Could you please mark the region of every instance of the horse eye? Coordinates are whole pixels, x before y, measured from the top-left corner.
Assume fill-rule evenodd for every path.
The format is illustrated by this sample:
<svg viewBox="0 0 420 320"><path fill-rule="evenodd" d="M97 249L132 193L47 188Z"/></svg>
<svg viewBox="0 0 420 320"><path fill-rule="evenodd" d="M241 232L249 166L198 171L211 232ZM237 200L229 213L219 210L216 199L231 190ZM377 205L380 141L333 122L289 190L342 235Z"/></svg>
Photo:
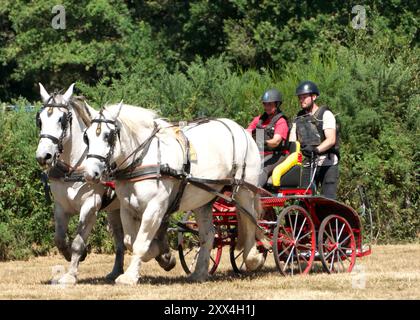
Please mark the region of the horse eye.
<svg viewBox="0 0 420 320"><path fill-rule="evenodd" d="M104 141L108 142L109 138L109 133L105 133L104 136Z"/></svg>

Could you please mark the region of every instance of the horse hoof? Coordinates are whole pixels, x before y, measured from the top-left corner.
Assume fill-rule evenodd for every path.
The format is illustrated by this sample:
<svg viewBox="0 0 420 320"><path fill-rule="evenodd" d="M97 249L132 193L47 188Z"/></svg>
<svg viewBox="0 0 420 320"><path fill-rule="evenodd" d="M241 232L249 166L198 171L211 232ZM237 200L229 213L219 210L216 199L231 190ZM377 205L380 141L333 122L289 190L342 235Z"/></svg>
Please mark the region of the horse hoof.
<svg viewBox="0 0 420 320"><path fill-rule="evenodd" d="M135 278L126 274L122 274L116 278L115 283L118 285L136 285L138 281L138 278Z"/></svg>
<svg viewBox="0 0 420 320"><path fill-rule="evenodd" d="M61 277L58 281L59 284L64 285L75 285L77 281L77 278L74 276L70 274L65 274L65 275Z"/></svg>
<svg viewBox="0 0 420 320"><path fill-rule="evenodd" d="M80 258L79 262L83 262L87 256L88 252L89 251L85 248L83 251L83 252Z"/></svg>
<svg viewBox="0 0 420 320"><path fill-rule="evenodd" d="M170 271L171 270L175 267L176 263L176 258L172 255L169 253L165 254L164 254L159 257L156 258L156 259L161 267L166 271Z"/></svg>
<svg viewBox="0 0 420 320"><path fill-rule="evenodd" d="M105 279L108 281L113 281L117 279L118 277L119 276L123 274L123 271L112 271L112 272L106 275Z"/></svg>
<svg viewBox="0 0 420 320"><path fill-rule="evenodd" d="M71 262L71 252L68 250L64 250L66 251L62 251L62 253L64 257L66 260L66 261Z"/></svg>
<svg viewBox="0 0 420 320"><path fill-rule="evenodd" d="M249 271L256 271L262 268L265 262L265 260L263 256L263 254L259 254L252 258L248 258L246 262L245 260L246 269Z"/></svg>
<svg viewBox="0 0 420 320"><path fill-rule="evenodd" d="M208 277L208 275L204 275L193 273L187 277L187 279L189 282L202 283L206 281Z"/></svg>

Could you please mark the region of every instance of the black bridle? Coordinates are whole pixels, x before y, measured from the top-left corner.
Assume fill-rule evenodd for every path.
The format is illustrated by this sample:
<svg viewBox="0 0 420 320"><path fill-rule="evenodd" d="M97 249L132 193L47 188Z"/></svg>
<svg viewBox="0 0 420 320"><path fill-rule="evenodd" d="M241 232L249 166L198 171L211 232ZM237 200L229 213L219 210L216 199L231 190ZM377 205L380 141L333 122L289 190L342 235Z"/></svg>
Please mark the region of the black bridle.
<svg viewBox="0 0 420 320"><path fill-rule="evenodd" d="M120 128L117 122L113 120L109 120L104 118L99 118L97 119L93 119L91 123L98 123L96 131L97 135L99 135L101 131L101 125L102 123L114 125L114 129L110 130L107 140L109 146L109 150L105 157L100 155L94 154L88 154L85 158L95 158L104 163L106 167L106 170L109 174L116 167L115 163L111 164L110 161L115 149L116 142L117 136L120 140ZM89 146L89 141L86 130L84 133L83 140L86 145Z"/></svg>
<svg viewBox="0 0 420 320"><path fill-rule="evenodd" d="M58 93L54 93L38 112L37 111L36 118L36 124L39 130L43 129L42 128L42 124L40 116L41 112L47 109L49 114L53 112L53 108L63 108L67 110L64 114L60 119L61 124L62 132L59 138L48 134L40 134L38 138L46 138L51 140L55 144L57 144L59 154L63 153L63 141L67 134L67 129L71 126L72 120L72 113L70 107L68 103L64 104L58 103L55 102L55 97Z"/></svg>

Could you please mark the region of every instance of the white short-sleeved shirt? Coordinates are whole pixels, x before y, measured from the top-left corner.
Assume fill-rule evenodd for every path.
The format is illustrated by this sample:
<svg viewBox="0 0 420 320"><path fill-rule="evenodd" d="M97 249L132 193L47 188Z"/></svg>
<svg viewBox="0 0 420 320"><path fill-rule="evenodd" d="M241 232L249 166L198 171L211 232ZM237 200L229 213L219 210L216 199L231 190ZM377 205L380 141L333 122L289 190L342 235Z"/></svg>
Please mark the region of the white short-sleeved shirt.
<svg viewBox="0 0 420 320"><path fill-rule="evenodd" d="M338 159L337 155L333 154L327 155L329 154L325 154L323 155L319 155L317 161L317 165L320 166L328 166L335 165L338 163ZM326 110L323 115L323 125L322 130L329 129L336 129L336 120L333 114L330 110ZM296 124L294 121L289 137L289 141L295 141L297 140L296 131Z"/></svg>

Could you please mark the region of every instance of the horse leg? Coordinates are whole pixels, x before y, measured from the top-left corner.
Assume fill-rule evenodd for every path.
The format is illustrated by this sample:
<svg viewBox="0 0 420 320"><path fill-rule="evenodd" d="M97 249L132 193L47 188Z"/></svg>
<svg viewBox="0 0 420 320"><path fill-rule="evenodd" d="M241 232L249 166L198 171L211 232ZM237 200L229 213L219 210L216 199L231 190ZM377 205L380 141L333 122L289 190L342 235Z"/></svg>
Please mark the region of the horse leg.
<svg viewBox="0 0 420 320"><path fill-rule="evenodd" d="M66 234L68 229L69 219L70 217L65 211L59 203L55 203L54 211L55 229L54 242L60 253L64 256L67 261L71 261L71 251L68 243L66 239Z"/></svg>
<svg viewBox="0 0 420 320"><path fill-rule="evenodd" d="M200 244L200 248L197 260L196 267L193 273L189 276L189 280L193 281L202 282L208 279L208 272L210 257L210 253L212 249L213 245L214 237L215 232L213 222L212 207L211 203L193 211L196 213L196 219L199 231Z"/></svg>
<svg viewBox="0 0 420 320"><path fill-rule="evenodd" d="M256 233L257 227L244 212L240 212L240 217L238 220L238 243L237 249L239 249L238 247L243 247L243 258L247 269L251 271L256 270L264 264L264 259L263 254L258 251L256 247ZM258 199L256 199L257 195L246 189L240 187L240 189L236 196L236 199L239 204L256 218L257 218L257 207Z"/></svg>
<svg viewBox="0 0 420 320"><path fill-rule="evenodd" d="M140 226L140 221L139 219L135 219L133 213L128 209L124 207L120 207L120 217L123 229L123 241L125 248L131 252L133 251L133 244L136 239L137 234Z"/></svg>
<svg viewBox="0 0 420 320"><path fill-rule="evenodd" d="M142 216L140 227L137 235L133 244L133 253L130 264L125 273L119 276L115 281L117 284L134 285L136 284L139 278L139 269L141 262L146 262L155 257L159 254L159 248L155 241L153 241L160 226L167 208L167 205L163 205L162 201L154 200L149 201L145 210Z"/></svg>
<svg viewBox="0 0 420 320"><path fill-rule="evenodd" d="M167 233L167 229L169 225L169 220L165 219L162 223L157 233L156 239L152 241L151 248L155 242L159 248L159 255L154 258L158 263L165 271L169 271L173 269L176 265L176 261L175 257L171 253L169 245L169 241Z"/></svg>
<svg viewBox="0 0 420 320"><path fill-rule="evenodd" d="M115 210L107 213L107 219L110 226L111 230L114 240L114 244L116 251L113 269L106 277L107 280L115 280L118 276L124 272L123 268L124 264L124 254L125 250L124 243L124 235L123 228L120 215L120 210Z"/></svg>
<svg viewBox="0 0 420 320"><path fill-rule="evenodd" d="M154 240L152 241L146 254L146 259L150 259L154 257L159 264L164 270L169 271L176 265L176 261L175 257L171 254L170 249L168 244L167 231L168 222L162 223ZM133 250L133 244L135 241L140 225L140 221L136 219L133 219L133 215L128 210L126 214L121 213L121 218L124 234L123 243L128 250L132 252ZM120 272L123 273L122 267Z"/></svg>
<svg viewBox="0 0 420 320"><path fill-rule="evenodd" d="M61 284L75 284L77 280L78 267L81 260L82 256L86 254L86 245L87 239L93 227L96 220L97 206L98 200L95 196L86 200L83 204L80 211L79 222L77 230L76 236L73 241L71 246L72 254L71 260L68 272L60 278L58 282Z"/></svg>

